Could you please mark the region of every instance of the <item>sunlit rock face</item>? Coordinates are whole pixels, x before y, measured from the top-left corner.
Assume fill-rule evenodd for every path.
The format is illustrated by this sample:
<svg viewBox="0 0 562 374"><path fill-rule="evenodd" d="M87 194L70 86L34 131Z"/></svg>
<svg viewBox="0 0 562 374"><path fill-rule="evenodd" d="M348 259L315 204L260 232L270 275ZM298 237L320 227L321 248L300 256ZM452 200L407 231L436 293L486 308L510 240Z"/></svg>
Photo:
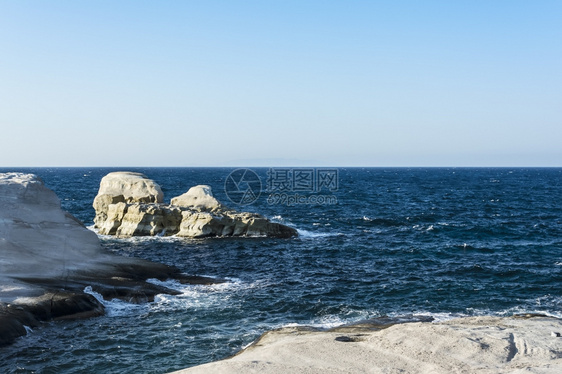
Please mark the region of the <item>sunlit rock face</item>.
<svg viewBox="0 0 562 374"><path fill-rule="evenodd" d="M53 191L45 187L43 181L35 175L18 173L0 173L0 249L2 256L0 263L0 274L4 276L24 276L28 274L47 277L62 276L71 272L81 263L88 262L100 255L102 251L96 234L85 228L81 222L71 215L60 208L60 201Z"/></svg>
<svg viewBox="0 0 562 374"><path fill-rule="evenodd" d="M114 235L120 237L166 235L194 238L213 236L258 236L288 238L299 235L295 229L281 224L272 222L259 214L235 211L224 206L213 196L211 187L206 185L198 185L191 188L185 193L171 199L171 204L162 204L163 198L160 187L153 181L139 173L115 172L107 175L101 180L100 189L93 204L96 211L95 226L101 235Z"/></svg>
<svg viewBox="0 0 562 374"><path fill-rule="evenodd" d="M140 173L128 172L113 172L108 174L101 180L99 190L93 204L96 214L94 221L97 226L105 223L108 218L107 213L110 205L122 202L127 204L140 203L163 203L163 193L159 185Z"/></svg>

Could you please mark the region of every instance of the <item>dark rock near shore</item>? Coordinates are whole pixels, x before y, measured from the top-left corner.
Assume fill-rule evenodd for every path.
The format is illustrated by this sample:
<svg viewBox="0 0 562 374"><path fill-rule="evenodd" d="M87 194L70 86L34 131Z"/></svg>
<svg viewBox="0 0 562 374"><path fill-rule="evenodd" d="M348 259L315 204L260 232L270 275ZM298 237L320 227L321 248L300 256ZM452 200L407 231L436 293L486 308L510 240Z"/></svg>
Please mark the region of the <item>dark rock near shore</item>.
<svg viewBox="0 0 562 374"><path fill-rule="evenodd" d="M75 293L67 291L48 291L41 296L37 297L24 298L13 304L0 303L0 346L11 344L17 338L27 334L27 328L34 328L40 325L40 322L59 319L73 319L93 317L103 315L104 311L104 306L96 299L91 295L83 293Z"/></svg>
<svg viewBox="0 0 562 374"><path fill-rule="evenodd" d="M109 265L106 273L99 273L79 272L70 278L35 278L31 277L14 279L22 284L45 293L38 295L19 297L10 303L0 303L0 346L10 344L18 337L26 335L27 331L26 327L33 328L40 326L41 322L52 320L89 318L104 315L104 306L93 296L85 292L87 286L107 300L118 299L133 303L152 302L157 294L165 294L176 295L181 293L176 290L147 282L147 279L157 279L162 281L173 279L185 284L209 285L223 282L223 280L214 278L195 276L189 276L181 273L178 268L136 259L128 259L133 261Z"/></svg>

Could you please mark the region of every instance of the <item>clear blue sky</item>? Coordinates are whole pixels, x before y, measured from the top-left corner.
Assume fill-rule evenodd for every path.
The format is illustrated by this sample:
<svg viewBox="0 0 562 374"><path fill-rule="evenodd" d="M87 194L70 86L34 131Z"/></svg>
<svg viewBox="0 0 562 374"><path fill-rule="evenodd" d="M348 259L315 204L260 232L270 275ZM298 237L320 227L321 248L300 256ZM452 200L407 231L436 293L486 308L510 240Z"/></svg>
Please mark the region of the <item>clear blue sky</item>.
<svg viewBox="0 0 562 374"><path fill-rule="evenodd" d="M289 0L109 1L53 1L0 0L0 166L195 166L303 164L343 166L562 166L562 1L467 1L293 1Z"/></svg>

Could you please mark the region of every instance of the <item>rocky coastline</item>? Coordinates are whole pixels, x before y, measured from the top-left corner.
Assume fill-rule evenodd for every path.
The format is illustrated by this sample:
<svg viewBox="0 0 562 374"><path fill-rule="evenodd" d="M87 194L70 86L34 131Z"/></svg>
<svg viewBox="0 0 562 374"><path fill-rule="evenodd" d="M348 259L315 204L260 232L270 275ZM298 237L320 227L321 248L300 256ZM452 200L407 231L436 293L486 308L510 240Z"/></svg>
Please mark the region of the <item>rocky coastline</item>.
<svg viewBox="0 0 562 374"><path fill-rule="evenodd" d="M178 371L176 374L203 373L391 373L523 373L552 374L562 372L562 320L542 315L520 315L511 317L471 317L439 322L417 317L399 321L381 318L327 330L302 327L288 327L268 332L234 357ZM0 346L9 345L46 321L96 317L104 314L104 305L85 290L90 288L107 299L119 299L137 303L152 301L157 294L178 294L175 290L151 283L150 279L166 280L173 279L185 284L210 285L224 280L185 274L175 267L139 259L116 256L103 250L96 234L67 212L62 210L57 196L36 175L19 173L0 173ZM111 175L112 182L102 186L94 204L96 208L96 224L99 230L109 230L107 234L125 237L136 235L174 235L187 237L253 235L280 237L293 237L292 231L250 214L249 219L235 218L246 214L229 210L216 200L208 186L196 186L166 205L162 201L161 189L144 175ZM179 211L173 223L165 218L168 211Z"/></svg>
<svg viewBox="0 0 562 374"><path fill-rule="evenodd" d="M153 301L157 294L178 294L174 290L146 281L150 279L166 280L173 279L185 284L200 284L207 285L224 282L220 279L186 275L177 268L136 258L129 258L113 255L102 249L97 235L69 213L62 210L59 199L36 175L20 173L3 173L0 177L0 346L7 345L45 321L61 319L94 317L104 314L104 306L93 296L84 291L87 287L108 299L120 299L135 303ZM203 185L192 187L188 192L171 200L171 204L164 204L160 186L142 174L129 172L116 172L106 175L101 181L98 195L94 198L95 226L101 234L121 237L165 235L193 238L212 236L263 236L281 238L290 238L298 235L295 229L273 222L255 213L238 212L226 207L214 198L210 187Z"/></svg>
<svg viewBox="0 0 562 374"><path fill-rule="evenodd" d="M369 320L356 325L338 327L327 331L303 327L287 327L265 333L251 345L231 358L178 371L171 374L225 373L234 374L241 373L279 374L283 373L308 374L343 373L381 373L447 374L454 373L479 374L517 373L556 374L562 372L562 320L539 315L519 315L510 318L488 317L468 317L436 323L412 320L399 323L386 319Z"/></svg>
<svg viewBox="0 0 562 374"><path fill-rule="evenodd" d="M178 291L146 282L150 279L166 280L173 279L185 284L208 284L221 283L221 279L185 275L178 268L136 258L127 258L114 255L103 250L96 234L87 228L76 218L61 209L59 198L36 175L19 173L0 173L0 346L7 345L44 321L73 318L83 318L102 315L105 308L96 298L84 291L87 286L107 299L117 298L131 302L152 301L157 294L177 294Z"/></svg>

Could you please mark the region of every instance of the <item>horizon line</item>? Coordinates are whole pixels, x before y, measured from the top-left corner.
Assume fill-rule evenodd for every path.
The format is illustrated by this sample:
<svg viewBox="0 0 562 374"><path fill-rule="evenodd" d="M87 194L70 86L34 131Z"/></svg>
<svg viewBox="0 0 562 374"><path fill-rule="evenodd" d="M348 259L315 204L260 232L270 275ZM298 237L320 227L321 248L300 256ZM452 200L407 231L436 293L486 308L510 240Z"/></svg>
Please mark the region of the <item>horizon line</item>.
<svg viewBox="0 0 562 374"><path fill-rule="evenodd" d="M20 168L24 169L41 168L65 168L69 169L73 168L77 169L92 168L96 169L109 168L159 168L224 168L228 169L241 168L514 168L518 169L527 168L562 168L562 165L557 166L533 165L474 165L470 166L464 165L460 166L456 165L381 165L377 166L369 165L291 165L252 165L198 166L139 166L127 165L129 166L67 166L61 165L39 166L0 166L0 169L15 169Z"/></svg>

